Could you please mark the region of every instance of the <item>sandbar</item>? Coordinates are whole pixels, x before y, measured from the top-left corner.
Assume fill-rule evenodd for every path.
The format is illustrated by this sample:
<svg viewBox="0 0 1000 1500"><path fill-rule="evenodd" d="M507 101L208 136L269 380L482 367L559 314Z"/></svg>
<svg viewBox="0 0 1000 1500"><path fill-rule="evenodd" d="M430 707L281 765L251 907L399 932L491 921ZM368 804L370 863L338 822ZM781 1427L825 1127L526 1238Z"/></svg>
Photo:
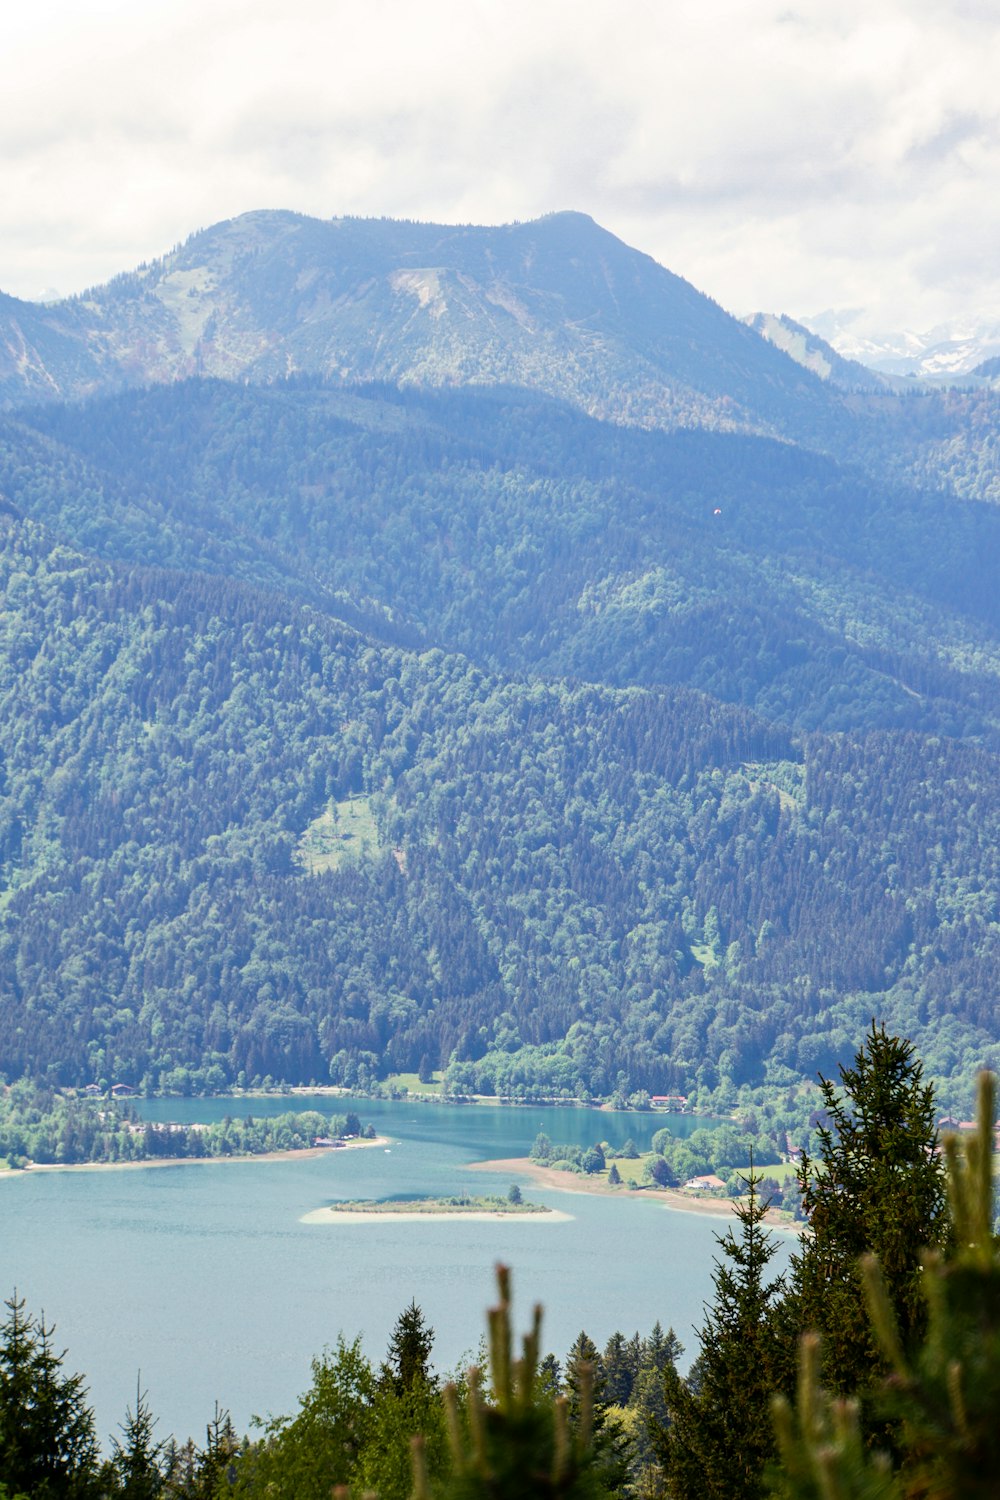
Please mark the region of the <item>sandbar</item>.
<svg viewBox="0 0 1000 1500"><path fill-rule="evenodd" d="M340 1151L391 1144L391 1137L378 1136L372 1139L352 1139L337 1147L310 1147L269 1152L197 1157L159 1157L125 1162L33 1163L23 1168L0 1170L0 1180L22 1178L50 1172L98 1172L132 1170L179 1166L203 1166L242 1163L272 1163L315 1158L322 1156L336 1156Z"/></svg>
<svg viewBox="0 0 1000 1500"><path fill-rule="evenodd" d="M376 1209L365 1211L343 1209L328 1206L309 1211L298 1222L310 1224L364 1223L453 1221L457 1219L476 1222L570 1222L574 1215L558 1210L550 1209L528 1213L507 1213L501 1210L492 1211L479 1209L466 1211L459 1208L451 1210L421 1210L417 1208L402 1210L387 1210L380 1212Z"/></svg>

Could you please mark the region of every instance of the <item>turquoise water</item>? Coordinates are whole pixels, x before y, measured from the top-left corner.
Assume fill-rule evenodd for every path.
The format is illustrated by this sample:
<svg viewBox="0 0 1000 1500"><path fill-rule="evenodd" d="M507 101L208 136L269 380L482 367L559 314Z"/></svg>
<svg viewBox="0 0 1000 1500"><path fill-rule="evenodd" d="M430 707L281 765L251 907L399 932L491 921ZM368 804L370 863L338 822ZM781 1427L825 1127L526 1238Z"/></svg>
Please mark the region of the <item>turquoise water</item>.
<svg viewBox="0 0 1000 1500"><path fill-rule="evenodd" d="M158 1435L201 1436L217 1398L244 1429L252 1413L287 1412L310 1382L309 1361L342 1332L381 1357L399 1310L415 1297L436 1332L435 1361L441 1371L466 1363L479 1341L498 1258L513 1266L516 1321L525 1328L536 1299L546 1307L545 1344L561 1358L582 1327L601 1345L615 1329L648 1331L655 1319L674 1326L690 1354L710 1284L718 1221L668 1210L647 1199L537 1190L522 1179L526 1197L544 1201L574 1216L558 1224L527 1217L481 1224L449 1218L421 1222L303 1225L301 1216L334 1199L507 1190L512 1177L467 1170L474 1159L524 1154L539 1128L561 1141L633 1136L641 1147L663 1117L596 1115L591 1111L456 1107L359 1101L355 1105L393 1144L303 1159L197 1164L141 1170L19 1174L0 1182L0 1286L25 1296L30 1308L57 1323L56 1344L68 1348L67 1366L85 1372L105 1443L134 1399L137 1370L160 1419ZM151 1101L142 1108L151 1118L198 1119L310 1107L316 1102L297 1097L252 1100ZM329 1112L345 1105L325 1099L318 1105Z"/></svg>
<svg viewBox="0 0 1000 1500"><path fill-rule="evenodd" d="M402 1130L409 1140L457 1144L486 1158L526 1155L537 1133L546 1132L554 1142L587 1145L603 1139L618 1149L631 1137L640 1151L649 1150L653 1133L667 1125L674 1135L686 1138L697 1128L711 1128L722 1122L713 1118L646 1112L607 1112L594 1109L531 1105L510 1107L444 1104L433 1100L396 1101L315 1094L290 1094L192 1099L167 1098L138 1101L141 1114L149 1120L183 1123L221 1120L225 1115L266 1117L297 1110L318 1110L327 1115L355 1110L364 1122L371 1122L380 1130Z"/></svg>

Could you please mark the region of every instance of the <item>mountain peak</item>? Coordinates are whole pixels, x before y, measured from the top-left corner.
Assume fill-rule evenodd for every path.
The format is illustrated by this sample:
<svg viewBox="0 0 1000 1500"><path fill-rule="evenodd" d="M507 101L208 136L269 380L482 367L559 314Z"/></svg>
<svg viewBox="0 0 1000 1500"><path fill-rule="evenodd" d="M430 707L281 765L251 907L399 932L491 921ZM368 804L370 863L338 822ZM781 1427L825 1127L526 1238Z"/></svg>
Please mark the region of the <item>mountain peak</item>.
<svg viewBox="0 0 1000 1500"><path fill-rule="evenodd" d="M591 414L647 426L721 425L781 432L793 411L814 423L830 405L818 382L684 281L577 210L561 210L529 222L490 227L345 217L322 220L286 210L257 209L201 230L163 257L63 305L0 310L0 398L9 404L202 375L263 382L301 371L349 382L376 380L429 385L518 385L570 400Z"/></svg>

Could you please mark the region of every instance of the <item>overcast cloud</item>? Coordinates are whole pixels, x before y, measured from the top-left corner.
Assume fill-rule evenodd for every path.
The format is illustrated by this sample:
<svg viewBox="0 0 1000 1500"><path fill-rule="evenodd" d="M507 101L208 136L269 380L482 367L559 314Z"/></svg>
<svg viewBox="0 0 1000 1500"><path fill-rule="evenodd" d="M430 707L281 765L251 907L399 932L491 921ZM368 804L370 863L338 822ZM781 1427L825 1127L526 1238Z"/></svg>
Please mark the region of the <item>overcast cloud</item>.
<svg viewBox="0 0 1000 1500"><path fill-rule="evenodd" d="M864 308L869 328L927 328L946 319L1000 316L1000 11L976 0L839 0L833 5L746 0L443 0L283 0L89 0L36 0L2 21L5 85L0 100L0 289L24 297L77 291L162 252L197 228L254 208L288 208L315 215L380 214L446 221L496 223L564 208L580 209L736 311L771 310L806 316L830 307Z"/></svg>

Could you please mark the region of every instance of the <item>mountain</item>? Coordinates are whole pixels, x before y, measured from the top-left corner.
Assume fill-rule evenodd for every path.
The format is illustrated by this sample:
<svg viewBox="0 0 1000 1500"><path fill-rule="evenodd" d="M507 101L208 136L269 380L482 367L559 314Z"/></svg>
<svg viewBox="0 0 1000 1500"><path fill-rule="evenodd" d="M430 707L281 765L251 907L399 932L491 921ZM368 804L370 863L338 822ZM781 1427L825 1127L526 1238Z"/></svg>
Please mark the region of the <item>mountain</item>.
<svg viewBox="0 0 1000 1500"><path fill-rule="evenodd" d="M856 311L841 313L831 311L806 319L809 331L827 342L844 358L881 375L942 382L976 376L979 363L1000 354L1000 328L995 320L971 321L965 324L944 324L920 334L909 331L878 333L865 329L863 314Z"/></svg>
<svg viewBox="0 0 1000 1500"><path fill-rule="evenodd" d="M994 582L1000 565L1000 510L865 477L823 455L755 435L695 431L649 432L597 421L545 396L502 390L347 389L299 381L253 386L190 380L87 402L46 406L0 423L0 488L24 515L109 561L208 572L262 585L394 644L462 652L485 669L630 685L688 685L791 726L812 729L904 728L992 736L1000 733L1000 607Z"/></svg>
<svg viewBox="0 0 1000 1500"><path fill-rule="evenodd" d="M745 320L751 328L821 379L841 389L855 391L883 391L898 388L900 381L884 375L854 359L845 359L833 346L787 315L756 313Z"/></svg>
<svg viewBox="0 0 1000 1500"><path fill-rule="evenodd" d="M986 379L995 380L1000 376L1000 354L986 359L974 367L971 373L976 376Z"/></svg>
<svg viewBox="0 0 1000 1500"><path fill-rule="evenodd" d="M580 213L557 213L531 223L483 228L353 219L322 221L286 212L255 212L201 231L164 258L66 302L38 306L5 299L0 304L0 398L10 406L45 397L71 397L197 375L265 381L301 372L349 381L383 380L430 385L479 384L525 386L567 399L596 415L648 425L715 425L783 430L789 423L815 428L831 422L830 404L819 382L683 280L629 247Z"/></svg>
<svg viewBox="0 0 1000 1500"><path fill-rule="evenodd" d="M442 1065L456 1088L531 1094L644 1087L725 1108L745 1084L787 1086L850 1055L873 1015L915 1038L936 1074L957 1078L1000 1058L993 990L1000 949L1000 507L1000 467L1000 399L994 390L870 389L786 319L766 325L825 379L579 214L489 230L259 213L201 232L169 256L66 304L0 304L6 398L0 440L0 1072L79 1084L98 1077L181 1090L273 1079L364 1085L392 1070Z"/></svg>
<svg viewBox="0 0 1000 1500"><path fill-rule="evenodd" d="M0 408L26 401L49 400L120 384L122 378L115 365L104 353L91 328L91 319L75 304L60 304L54 312L47 306L20 301L0 292Z"/></svg>

